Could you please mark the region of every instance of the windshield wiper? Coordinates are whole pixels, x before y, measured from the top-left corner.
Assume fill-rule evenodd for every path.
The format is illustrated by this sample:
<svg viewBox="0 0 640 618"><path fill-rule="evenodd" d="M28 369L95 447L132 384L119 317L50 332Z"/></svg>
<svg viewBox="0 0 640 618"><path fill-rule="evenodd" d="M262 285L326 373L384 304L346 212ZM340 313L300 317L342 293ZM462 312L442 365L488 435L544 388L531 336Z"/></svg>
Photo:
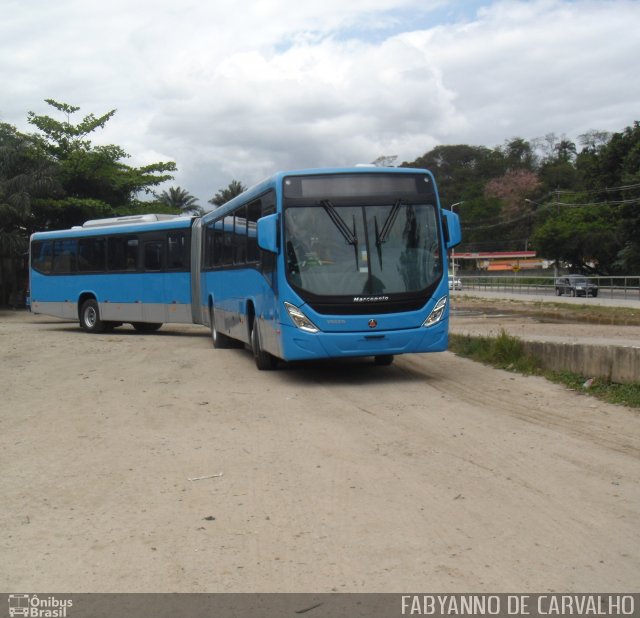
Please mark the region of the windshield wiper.
<svg viewBox="0 0 640 618"><path fill-rule="evenodd" d="M329 200L324 200L320 202L322 206L327 213L329 217L344 238L347 243L354 246L356 270L358 268L358 239L356 233L356 226L355 215L353 215L353 230L350 229L344 220Z"/></svg>
<svg viewBox="0 0 640 618"><path fill-rule="evenodd" d="M377 216L374 219L377 251L381 272L383 268L382 253L382 244L387 242L390 231L394 224L402 204L402 200L398 199L394 204L386 218L381 231L379 230Z"/></svg>

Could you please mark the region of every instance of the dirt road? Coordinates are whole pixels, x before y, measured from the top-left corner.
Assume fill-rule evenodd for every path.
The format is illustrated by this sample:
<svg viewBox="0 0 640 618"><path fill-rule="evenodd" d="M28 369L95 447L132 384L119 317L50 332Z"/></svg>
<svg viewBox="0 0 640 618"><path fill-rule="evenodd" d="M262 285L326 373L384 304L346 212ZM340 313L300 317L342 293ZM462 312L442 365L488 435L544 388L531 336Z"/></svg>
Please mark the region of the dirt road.
<svg viewBox="0 0 640 618"><path fill-rule="evenodd" d="M245 350L213 350L207 331L199 327L166 326L154 335L140 335L126 327L105 335L86 335L75 325L38 315L0 313L0 529L0 588L9 591L209 591L323 592L328 591L518 591L635 591L640 580L640 416L637 411L605 404L544 381L490 369L447 353L401 357L389 368L366 362L296 366L259 373Z"/></svg>

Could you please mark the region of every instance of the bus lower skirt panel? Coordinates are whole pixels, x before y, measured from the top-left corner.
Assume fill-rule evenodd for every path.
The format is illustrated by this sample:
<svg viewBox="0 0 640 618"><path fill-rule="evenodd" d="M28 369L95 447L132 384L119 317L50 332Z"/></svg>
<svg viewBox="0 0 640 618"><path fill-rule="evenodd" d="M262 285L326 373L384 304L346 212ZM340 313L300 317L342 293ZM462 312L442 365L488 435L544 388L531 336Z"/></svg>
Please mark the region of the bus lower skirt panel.
<svg viewBox="0 0 640 618"><path fill-rule="evenodd" d="M103 302L99 304L100 316L103 321L120 322L184 323L192 323L191 305L175 303L167 304L141 303L117 303ZM31 313L48 315L64 319L75 320L79 319L77 302L68 301L48 302L42 302L34 300L31 305Z"/></svg>
<svg viewBox="0 0 640 618"><path fill-rule="evenodd" d="M104 302L100 304L101 316L103 320L125 322L179 323L192 323L192 319L191 304L186 304L172 303L168 304L154 303L114 303Z"/></svg>

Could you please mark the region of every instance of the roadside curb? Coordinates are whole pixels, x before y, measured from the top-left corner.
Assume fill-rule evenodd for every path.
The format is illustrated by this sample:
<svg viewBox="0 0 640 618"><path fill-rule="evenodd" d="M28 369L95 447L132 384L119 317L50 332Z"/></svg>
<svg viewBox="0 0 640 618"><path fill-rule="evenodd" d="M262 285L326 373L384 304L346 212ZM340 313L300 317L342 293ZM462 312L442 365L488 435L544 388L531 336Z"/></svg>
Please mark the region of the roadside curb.
<svg viewBox="0 0 640 618"><path fill-rule="evenodd" d="M640 346L608 346L590 345L579 343L563 343L521 340L526 351L537 359L544 368L556 371L569 371L583 376L604 378L614 383L627 384L640 382Z"/></svg>

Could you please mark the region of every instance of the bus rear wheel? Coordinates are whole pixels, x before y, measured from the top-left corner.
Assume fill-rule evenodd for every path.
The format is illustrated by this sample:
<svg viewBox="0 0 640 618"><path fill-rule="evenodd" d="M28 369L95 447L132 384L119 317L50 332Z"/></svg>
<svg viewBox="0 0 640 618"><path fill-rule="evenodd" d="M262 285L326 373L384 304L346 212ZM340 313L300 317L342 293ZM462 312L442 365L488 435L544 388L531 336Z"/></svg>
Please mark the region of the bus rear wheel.
<svg viewBox="0 0 640 618"><path fill-rule="evenodd" d="M227 349L233 347L233 340L229 337L219 332L215 324L215 317L214 310L210 309L210 314L211 334L213 346L216 349Z"/></svg>
<svg viewBox="0 0 640 618"><path fill-rule="evenodd" d="M95 299L87 299L82 305L80 311L80 325L86 332L97 333L103 332L106 328L105 322L101 321L98 303Z"/></svg>
<svg viewBox="0 0 640 618"><path fill-rule="evenodd" d="M251 330L251 347L254 357L256 365L259 370L271 370L276 368L277 364L277 359L269 353L262 350L260 345L259 336L256 324L254 323Z"/></svg>
<svg viewBox="0 0 640 618"><path fill-rule="evenodd" d="M394 359L394 355L379 355L374 357L374 363L378 366L388 366L392 364Z"/></svg>

